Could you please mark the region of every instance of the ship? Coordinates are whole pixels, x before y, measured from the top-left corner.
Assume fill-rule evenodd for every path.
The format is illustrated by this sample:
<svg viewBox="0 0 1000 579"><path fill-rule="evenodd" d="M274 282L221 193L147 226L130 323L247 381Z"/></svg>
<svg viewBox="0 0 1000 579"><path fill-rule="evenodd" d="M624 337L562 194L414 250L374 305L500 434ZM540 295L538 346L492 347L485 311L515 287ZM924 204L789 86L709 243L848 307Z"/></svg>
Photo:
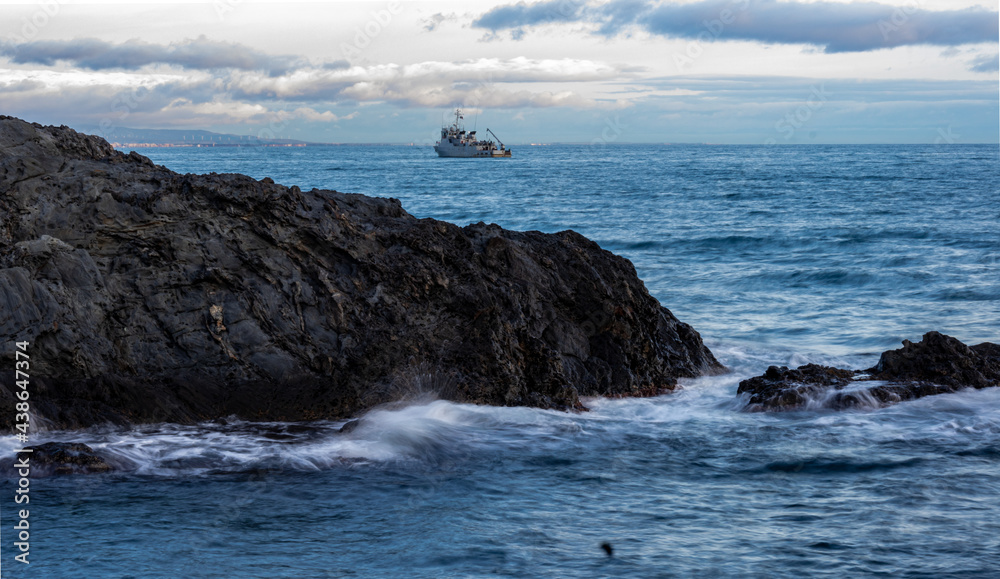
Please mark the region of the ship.
<svg viewBox="0 0 1000 579"><path fill-rule="evenodd" d="M450 126L442 127L441 132L441 140L435 144L434 149L440 157L483 158L498 158L511 157L511 152L489 128L486 129L487 134L493 137L496 141L488 139L482 140L477 139L475 130L467 132L462 124L463 116L460 108L455 110L455 120Z"/></svg>

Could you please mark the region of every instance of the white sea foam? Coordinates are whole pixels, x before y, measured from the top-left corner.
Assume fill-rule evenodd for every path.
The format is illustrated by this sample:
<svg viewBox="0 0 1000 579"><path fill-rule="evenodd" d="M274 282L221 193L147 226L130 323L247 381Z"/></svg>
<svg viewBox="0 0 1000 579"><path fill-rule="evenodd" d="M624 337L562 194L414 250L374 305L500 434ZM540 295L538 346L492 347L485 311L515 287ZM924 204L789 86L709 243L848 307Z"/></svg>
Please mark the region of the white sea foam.
<svg viewBox="0 0 1000 579"><path fill-rule="evenodd" d="M742 413L734 391L742 375L730 374L684 381L682 390L659 397L622 399L587 399L590 412L570 413L529 408L488 407L434 400L376 408L364 415L352 431L340 433L344 420L307 423L254 423L239 421L193 425L147 425L130 429L100 428L74 432L44 432L34 438L32 445L48 441L83 442L99 453L132 463L135 473L167 476L269 470L315 470L352 467L361 464L395 463L429 465L467 461L491 452L548 447L559 453L638 434L655 437L668 431L673 438L710 434L758 441L765 431L781 437L798 435L839 440L846 444L864 444L885 441L1000 434L1000 388L940 395L880 408L831 411L818 398L814 409L787 413ZM0 440L0 453L10 454L16 445L8 438Z"/></svg>

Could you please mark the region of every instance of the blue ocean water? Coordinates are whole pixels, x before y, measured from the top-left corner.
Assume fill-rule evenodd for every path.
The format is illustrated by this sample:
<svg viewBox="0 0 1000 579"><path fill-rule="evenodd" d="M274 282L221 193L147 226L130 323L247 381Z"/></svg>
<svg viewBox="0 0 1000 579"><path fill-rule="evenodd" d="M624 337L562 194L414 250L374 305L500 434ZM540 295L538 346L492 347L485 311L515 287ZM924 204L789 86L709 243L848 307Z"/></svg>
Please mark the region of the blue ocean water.
<svg viewBox="0 0 1000 579"><path fill-rule="evenodd" d="M573 414L522 408L488 408L425 399L369 413L365 425L345 436L336 432L341 422L140 427L43 434L46 439L81 441L133 461L139 468L128 474L62 477L32 480L32 565L21 569L10 562L11 528L0 522L5 572L24 577L786 577L823 576L996 577L1000 568L1000 388L949 394L873 410L740 413L737 383L773 364L825 363L858 368L872 366L880 352L935 329L970 343L1000 340L1000 157L996 146L582 146L516 147L512 160L437 159L429 147L357 146L266 148L144 149L153 161L180 172L239 172L289 185L395 197L414 216L553 232L572 228L631 260L653 296L698 330L732 374L687 381L677 394L650 399L589 401L591 413ZM12 482L1 486L5 522L14 510ZM599 548L604 541L615 547L611 558Z"/></svg>

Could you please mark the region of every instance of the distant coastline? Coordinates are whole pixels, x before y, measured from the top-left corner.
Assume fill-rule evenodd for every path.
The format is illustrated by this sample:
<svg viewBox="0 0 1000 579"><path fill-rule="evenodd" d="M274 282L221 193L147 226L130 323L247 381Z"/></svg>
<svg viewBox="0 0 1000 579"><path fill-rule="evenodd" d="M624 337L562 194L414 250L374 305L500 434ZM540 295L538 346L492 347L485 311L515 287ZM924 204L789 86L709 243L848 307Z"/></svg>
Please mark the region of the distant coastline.
<svg viewBox="0 0 1000 579"><path fill-rule="evenodd" d="M136 148L203 148L226 147L295 147L318 146L325 146L328 144L312 143L216 143L212 142L206 143L167 143L145 142L123 142L111 141L110 144L117 149Z"/></svg>
<svg viewBox="0 0 1000 579"><path fill-rule="evenodd" d="M189 147L193 148L214 147L298 147L324 145L326 144L272 136L266 138L255 135L243 135L219 133L206 130L190 129L143 129L124 127L103 128L99 127L80 126L75 129L94 134L99 134L115 148L131 148Z"/></svg>

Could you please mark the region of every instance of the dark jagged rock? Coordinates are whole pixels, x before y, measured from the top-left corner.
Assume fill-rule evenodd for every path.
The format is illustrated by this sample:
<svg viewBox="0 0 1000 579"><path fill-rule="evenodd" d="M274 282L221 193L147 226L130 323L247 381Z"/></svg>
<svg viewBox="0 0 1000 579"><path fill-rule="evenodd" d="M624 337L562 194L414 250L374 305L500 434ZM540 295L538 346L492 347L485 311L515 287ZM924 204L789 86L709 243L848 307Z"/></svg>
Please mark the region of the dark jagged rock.
<svg viewBox="0 0 1000 579"><path fill-rule="evenodd" d="M303 420L345 417L367 407L429 390L454 401L580 409L579 395L645 396L673 390L679 378L723 370L695 331L652 299L629 262L575 233L514 232L481 223L464 227L406 214L397 200L289 187L236 174L178 175L136 153L122 154L97 137L0 116L0 340L30 342L32 411L57 428L76 428L98 423L191 422L233 415L250 420ZM12 371L0 373L0 404L12 407ZM0 359L3 368L14 368L14 353L7 348ZM0 426L9 427L12 413L0 413Z"/></svg>
<svg viewBox="0 0 1000 579"><path fill-rule="evenodd" d="M40 445L25 447L33 452L17 455L21 457L27 457L29 465L31 478L66 474L96 474L127 470L134 466L128 461L120 458L107 458L99 454L85 443L49 442ZM11 476L14 472L14 462L6 458L0 470Z"/></svg>
<svg viewBox="0 0 1000 579"><path fill-rule="evenodd" d="M762 375L742 381L738 389L738 394L748 394L746 410L787 410L815 407L839 409L863 406L874 407L969 388L979 389L1000 386L1000 345L984 343L971 347L952 337L929 331L919 343L903 341L903 348L884 352L876 366L867 370L847 370L809 364L794 370L772 366Z"/></svg>
<svg viewBox="0 0 1000 579"><path fill-rule="evenodd" d="M867 370L873 379L897 382L925 382L953 388L983 388L1000 385L1000 346L992 343L985 343L970 347L955 338L936 332L928 332L918 344L907 340L903 342L903 348L884 352L876 366Z"/></svg>

